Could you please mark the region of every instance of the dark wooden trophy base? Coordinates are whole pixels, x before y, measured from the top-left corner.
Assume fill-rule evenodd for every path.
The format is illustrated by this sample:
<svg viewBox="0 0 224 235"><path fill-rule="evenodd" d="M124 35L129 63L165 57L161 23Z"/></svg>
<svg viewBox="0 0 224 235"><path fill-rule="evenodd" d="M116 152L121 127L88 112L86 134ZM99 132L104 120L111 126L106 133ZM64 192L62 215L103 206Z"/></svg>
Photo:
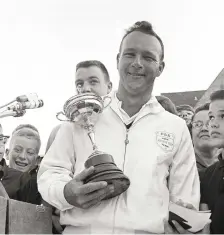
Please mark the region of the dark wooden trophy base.
<svg viewBox="0 0 224 235"><path fill-rule="evenodd" d="M113 184L114 186L114 192L110 194L102 200L110 199L119 195L127 190L130 184L130 181L127 176L125 176L121 170L115 164L112 156L108 154L100 152L94 152L88 159L85 163L85 167L88 168L92 166L94 166L95 170L93 174L86 178L85 182L84 183L92 182L105 181L109 184L107 185Z"/></svg>

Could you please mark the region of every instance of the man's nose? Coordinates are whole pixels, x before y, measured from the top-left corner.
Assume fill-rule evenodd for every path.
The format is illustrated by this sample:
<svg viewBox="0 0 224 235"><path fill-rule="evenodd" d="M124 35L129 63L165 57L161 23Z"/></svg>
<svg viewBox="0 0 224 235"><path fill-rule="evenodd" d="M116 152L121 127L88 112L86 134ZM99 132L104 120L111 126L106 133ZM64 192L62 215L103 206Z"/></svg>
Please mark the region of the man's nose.
<svg viewBox="0 0 224 235"><path fill-rule="evenodd" d="M82 88L82 93L91 92L91 86L87 83L85 83Z"/></svg>
<svg viewBox="0 0 224 235"><path fill-rule="evenodd" d="M141 57L140 55L136 55L136 56L132 64L133 67L138 68L142 68L143 67Z"/></svg>
<svg viewBox="0 0 224 235"><path fill-rule="evenodd" d="M218 128L219 126L219 124L214 120L210 122L210 127L214 129L214 128Z"/></svg>
<svg viewBox="0 0 224 235"><path fill-rule="evenodd" d="M20 153L18 157L19 159L24 160L26 159L26 155L25 151L24 151Z"/></svg>

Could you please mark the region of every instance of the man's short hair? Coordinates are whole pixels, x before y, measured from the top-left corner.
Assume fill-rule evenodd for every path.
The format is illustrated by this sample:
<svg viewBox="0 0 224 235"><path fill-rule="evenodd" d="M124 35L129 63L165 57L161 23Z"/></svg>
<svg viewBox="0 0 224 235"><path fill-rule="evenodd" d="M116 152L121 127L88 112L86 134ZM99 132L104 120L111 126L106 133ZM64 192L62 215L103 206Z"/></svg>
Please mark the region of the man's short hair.
<svg viewBox="0 0 224 235"><path fill-rule="evenodd" d="M126 32L123 37L120 44L120 48L119 51L121 51L123 40L124 40L126 36L135 31L141 32L152 36L156 37L160 44L162 49L161 56L161 61L165 60L164 59L164 45L161 39L155 31L154 31L151 23L146 21L139 21L126 30Z"/></svg>
<svg viewBox="0 0 224 235"><path fill-rule="evenodd" d="M207 110L208 112L210 103L206 103L202 105L198 107L197 107L192 118L192 122L194 119L196 114L201 111L206 111Z"/></svg>
<svg viewBox="0 0 224 235"><path fill-rule="evenodd" d="M217 100L224 100L224 90L218 90L214 92L213 92L210 97L211 102Z"/></svg>
<svg viewBox="0 0 224 235"><path fill-rule="evenodd" d="M178 113L179 112L183 110L187 110L190 111L194 113L194 110L192 106L184 104L185 105L180 105L176 107Z"/></svg>
<svg viewBox="0 0 224 235"><path fill-rule="evenodd" d="M161 96L156 96L157 100L164 109L169 112L173 114L177 115L177 113L176 108L174 104L168 97L160 95Z"/></svg>
<svg viewBox="0 0 224 235"><path fill-rule="evenodd" d="M12 133L12 139L16 136L24 136L28 138L32 138L37 140L38 142L38 151L39 151L41 144L40 136L39 133L38 129L34 126L30 124L22 124L18 126L17 126L13 132ZM25 132L24 129L31 129L30 130L29 134L28 132L27 134L27 130Z"/></svg>
<svg viewBox="0 0 224 235"><path fill-rule="evenodd" d="M97 60L85 60L87 61L82 61L77 64L76 67L76 73L78 69L81 68L87 68L93 66L95 66L101 69L105 76L105 78L106 82L110 82L110 78L107 68L106 70L106 66L101 62Z"/></svg>

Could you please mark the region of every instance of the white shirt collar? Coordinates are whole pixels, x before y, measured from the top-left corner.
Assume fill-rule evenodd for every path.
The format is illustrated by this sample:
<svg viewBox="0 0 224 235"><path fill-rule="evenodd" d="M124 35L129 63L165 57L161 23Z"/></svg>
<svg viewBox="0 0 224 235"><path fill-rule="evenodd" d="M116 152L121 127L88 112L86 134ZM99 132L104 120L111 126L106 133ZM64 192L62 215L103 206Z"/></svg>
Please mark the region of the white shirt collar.
<svg viewBox="0 0 224 235"><path fill-rule="evenodd" d="M147 106L156 106L154 105L159 103L158 102L156 98L152 95L150 99L149 98L148 102L143 105L139 112L134 115L131 118L122 108L122 101L120 101L117 97L117 92L114 92L114 98L116 102L121 115L120 115L122 118L123 122L127 125L135 121L136 118L141 111Z"/></svg>

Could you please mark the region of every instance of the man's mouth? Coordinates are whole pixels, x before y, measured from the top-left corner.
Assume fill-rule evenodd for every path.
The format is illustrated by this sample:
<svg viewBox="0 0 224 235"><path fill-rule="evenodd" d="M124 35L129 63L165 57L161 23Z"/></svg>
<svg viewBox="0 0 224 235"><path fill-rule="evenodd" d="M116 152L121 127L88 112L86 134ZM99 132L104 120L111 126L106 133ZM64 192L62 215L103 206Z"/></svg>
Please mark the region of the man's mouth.
<svg viewBox="0 0 224 235"><path fill-rule="evenodd" d="M212 131L211 134L212 137L220 136L220 133L215 131Z"/></svg>
<svg viewBox="0 0 224 235"><path fill-rule="evenodd" d="M211 137L208 135L200 135L200 138L206 138L206 139Z"/></svg>
<svg viewBox="0 0 224 235"><path fill-rule="evenodd" d="M129 73L127 74L133 77L140 77L138 78L143 77L145 76L145 74L139 73L138 73Z"/></svg>
<svg viewBox="0 0 224 235"><path fill-rule="evenodd" d="M23 162L15 161L16 165L17 165L21 167L25 167L29 164Z"/></svg>

